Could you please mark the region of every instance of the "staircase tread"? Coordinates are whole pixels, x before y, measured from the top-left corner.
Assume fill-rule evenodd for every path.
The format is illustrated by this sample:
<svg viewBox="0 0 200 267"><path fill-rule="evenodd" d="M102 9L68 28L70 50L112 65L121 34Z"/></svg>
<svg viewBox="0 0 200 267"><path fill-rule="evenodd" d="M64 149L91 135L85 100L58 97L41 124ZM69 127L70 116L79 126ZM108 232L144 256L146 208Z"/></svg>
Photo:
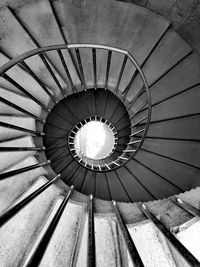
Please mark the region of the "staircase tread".
<svg viewBox="0 0 200 267"><path fill-rule="evenodd" d="M3 243L2 244L4 248L4 256L1 257L0 262L2 266L9 263L11 266L18 265L22 265L22 263L27 256L37 237L50 213L56 199L60 191L56 186L50 187L44 192L38 196L19 212L10 220L6 224L1 227L0 234ZM11 257L9 251L12 251L12 255ZM20 247L20 253L18 252Z"/></svg>
<svg viewBox="0 0 200 267"><path fill-rule="evenodd" d="M16 93L0 88L0 96L7 100L14 103L16 105L17 105L22 108L35 115L40 116L41 111L41 107L32 100L29 98L25 96L22 96ZM16 114L24 114L21 112L16 110L13 108L3 103L1 103L1 112L12 112L13 109L14 109Z"/></svg>
<svg viewBox="0 0 200 267"><path fill-rule="evenodd" d="M1 46L6 53L11 57L15 57L26 52L31 50L37 48L37 47L30 37L22 27L7 7L3 7L0 11L1 36L3 36L3 38L1 38ZM60 93L57 87L55 87L55 83L45 67L39 57L36 56L26 60L27 65L31 68L44 83L47 84L50 89L54 89L55 94L56 93L57 97Z"/></svg>
<svg viewBox="0 0 200 267"><path fill-rule="evenodd" d="M79 234L81 221L83 215L83 211L81 206L68 202L68 203L65 209L54 233L51 239L51 241L45 254L41 262L40 266L46 267L47 265L53 267L66 266L71 263L73 255L78 234ZM56 247L59 242L59 248ZM62 230L65 229L65 231ZM70 216L70 221L69 219Z"/></svg>
<svg viewBox="0 0 200 267"><path fill-rule="evenodd" d="M0 122L4 122L9 124L17 126L31 130L35 131L35 123L34 119L26 117L24 118L13 116L0 116ZM0 140L2 141L6 139L7 140L15 138L18 138L25 135L28 135L28 133L22 131L4 127L5 126L0 126Z"/></svg>
<svg viewBox="0 0 200 267"><path fill-rule="evenodd" d="M9 76L25 89L30 93L37 99L39 100L46 105L48 104L50 100L49 97L37 83L27 72L23 70L18 66L16 65L6 72ZM21 95L25 96L23 92L18 89L13 85L1 77L0 78L0 87L8 89L20 95ZM2 53L0 53L0 60L4 65L7 61L8 63L9 58Z"/></svg>
<svg viewBox="0 0 200 267"><path fill-rule="evenodd" d="M9 152L1 152L1 164L0 171L5 170L11 166L19 162L26 157L31 155L35 155L37 153L34 151L21 151L11 152L7 151ZM14 140L3 142L0 143L1 147L33 147L35 146L33 140L30 136L26 136L26 137L17 138Z"/></svg>
<svg viewBox="0 0 200 267"><path fill-rule="evenodd" d="M172 30L168 30L163 38L153 52L147 61L142 69L144 73L147 80L148 85L150 86L159 79L163 76L172 68L184 58L191 53L192 49L177 33ZM133 84L127 95L127 99L130 101L136 94L139 91L143 84L139 75L138 74Z"/></svg>
<svg viewBox="0 0 200 267"><path fill-rule="evenodd" d="M129 50L138 61L140 63L144 62L159 39L169 26L170 22L164 18L158 15L155 15L149 11L135 5L113 1L93 2L95 1L84 1L84 4L80 1L72 2L67 2L55 1L54 6L57 13L64 33L69 43L92 43L109 45ZM86 77L87 82L91 85L94 85L94 80L92 70L87 68ZM83 62L87 63L92 61L91 53L90 56L86 50L87 49L82 49L83 57ZM116 79L116 72L119 72L121 64L115 64L113 75L113 79ZM97 60L97 70L103 71L102 65L106 64ZM131 26L135 24L135 28ZM114 15L111 18L110 14ZM96 76L103 76L100 74ZM116 84L116 80L114 83L111 84Z"/></svg>
<svg viewBox="0 0 200 267"><path fill-rule="evenodd" d="M39 176L46 175L47 173L44 168L41 167L36 169L23 173L16 175L10 177L0 181L1 187L0 208L1 211L6 209L7 208L19 198L23 192L27 190L36 180ZM34 164L38 163L34 156L28 156L20 161L20 162L14 164L10 167L3 171L3 173L6 172L21 168ZM13 183L15 183L15 187L13 187Z"/></svg>
<svg viewBox="0 0 200 267"><path fill-rule="evenodd" d="M46 46L58 44L63 44L64 41L61 35L57 24L48 1L41 1L36 4L30 2L15 10L15 11L20 18L34 36L41 46ZM47 53L51 59L62 75L62 76L67 83L69 83L67 77L66 79L66 74L62 66L57 53ZM80 82L78 78L75 70L71 61L69 54L67 50L63 50L64 57L67 61L73 81L78 85Z"/></svg>

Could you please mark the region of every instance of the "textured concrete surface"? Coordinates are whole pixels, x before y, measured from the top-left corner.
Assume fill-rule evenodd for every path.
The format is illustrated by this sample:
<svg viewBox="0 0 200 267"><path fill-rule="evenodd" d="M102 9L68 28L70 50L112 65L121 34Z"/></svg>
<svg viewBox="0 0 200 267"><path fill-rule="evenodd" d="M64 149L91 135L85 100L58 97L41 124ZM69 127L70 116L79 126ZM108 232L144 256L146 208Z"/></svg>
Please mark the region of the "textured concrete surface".
<svg viewBox="0 0 200 267"><path fill-rule="evenodd" d="M0 210L2 211L6 209L14 202L36 181L38 177L46 174L46 173L45 169L41 167L30 171L27 173L23 173L16 175L10 177L3 180L0 180ZM37 163L37 160L32 156L33 157L30 156L23 159L18 163L12 166L11 168L7 169L7 171L11 171L16 169L21 168Z"/></svg>
<svg viewBox="0 0 200 267"><path fill-rule="evenodd" d="M53 204L60 191L60 190L53 185L44 192L36 198L31 202L16 215L3 226L1 227L0 232L1 243L0 248L0 266L22 266L22 262L26 257L30 249L33 245L35 240L47 218ZM36 185L33 185L36 189L47 181L44 177L43 179L38 180Z"/></svg>
<svg viewBox="0 0 200 267"><path fill-rule="evenodd" d="M179 227L179 231L176 235L176 236L183 245L200 261L200 252L199 254L200 248L200 222L198 218L195 218L188 222L187 222Z"/></svg>
<svg viewBox="0 0 200 267"><path fill-rule="evenodd" d="M187 42L191 44L194 49L199 53L200 51L199 47L200 37L199 29L200 23L200 11L199 0L173 0L167 1L163 0L159 1L155 0L149 0L147 7L151 10L163 15L172 21L173 25L175 29Z"/></svg>
<svg viewBox="0 0 200 267"><path fill-rule="evenodd" d="M43 259L40 266L43 267L50 266L54 267L67 266L71 266L70 264L72 260L77 239L79 232L82 215L82 207L78 205L69 202L66 207L53 235L50 243Z"/></svg>
<svg viewBox="0 0 200 267"><path fill-rule="evenodd" d="M147 8L152 11L164 16L171 21L174 28L193 48L199 55L200 53L199 43L200 41L200 34L199 30L200 24L200 1L198 0L160 0L125 0L121 2L127 2L136 4Z"/></svg>
<svg viewBox="0 0 200 267"><path fill-rule="evenodd" d="M140 255L145 266L146 267L153 267L151 266L158 267L162 266L165 267L176 267L173 257L166 242L164 237L162 235L153 224L148 222L149 221L144 221L146 222L134 225L129 225L129 231L134 242Z"/></svg>
<svg viewBox="0 0 200 267"><path fill-rule="evenodd" d="M13 92L0 88L0 96L9 101L11 101L11 98L14 104L33 114L39 117L40 117L41 111L41 107L36 103L32 100L26 96L21 96ZM24 113L17 110L3 103L0 103L0 110L1 114L6 114L21 115L25 115Z"/></svg>
<svg viewBox="0 0 200 267"><path fill-rule="evenodd" d="M22 116L24 117L5 116L1 116L0 118L2 122L3 122L14 125L24 128L29 129L34 131L35 129L35 120L31 118L26 117ZM12 129L1 126L0 127L0 140L9 140L9 139L21 137L25 135L26 134L22 131Z"/></svg>
<svg viewBox="0 0 200 267"><path fill-rule="evenodd" d="M11 153L6 151L0 153L1 159L0 171L6 170L6 169L19 162L30 155L34 155L37 153L34 151L15 151ZM32 138L33 137L27 136L25 137L24 137L13 140L8 141L1 143L1 147L33 147L35 146Z"/></svg>
<svg viewBox="0 0 200 267"><path fill-rule="evenodd" d="M122 260L122 251L120 251L120 245L118 241L118 233L116 232L116 228L117 226L116 221L114 221L108 218L100 218L96 217L95 220L95 234L96 238L97 264L98 267L106 267L108 266L113 267L117 267L121 266Z"/></svg>

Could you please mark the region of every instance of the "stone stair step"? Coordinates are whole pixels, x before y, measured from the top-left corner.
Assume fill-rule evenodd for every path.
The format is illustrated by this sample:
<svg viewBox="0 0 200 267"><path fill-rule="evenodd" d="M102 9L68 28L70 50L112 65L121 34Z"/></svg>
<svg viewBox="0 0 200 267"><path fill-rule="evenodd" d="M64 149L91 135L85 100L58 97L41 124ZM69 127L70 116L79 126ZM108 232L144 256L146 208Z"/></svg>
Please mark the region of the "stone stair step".
<svg viewBox="0 0 200 267"><path fill-rule="evenodd" d="M3 7L0 11L1 36L4 36L1 39L1 46L3 50L7 54L11 57L15 57L38 47L36 45L34 42L17 19L7 7ZM56 86L51 76L39 57L35 56L25 61L27 64L42 81L58 96L60 95L60 90Z"/></svg>
<svg viewBox="0 0 200 267"><path fill-rule="evenodd" d="M6 151L0 153L1 157L1 162L0 171L6 170L6 169L19 162L25 158L31 155L35 155L36 153L36 151L20 151L12 152ZM3 142L1 142L1 147L35 147L33 139L31 136L25 136L27 137L18 138L14 140Z"/></svg>
<svg viewBox="0 0 200 267"><path fill-rule="evenodd" d="M162 77L184 58L191 53L192 49L177 33L171 30L168 30L165 35L144 65L142 69L146 77L149 86L153 85L156 81ZM141 88L143 84L141 79L138 74L127 95L127 101L131 101Z"/></svg>
<svg viewBox="0 0 200 267"><path fill-rule="evenodd" d="M30 250L50 213L54 204L55 200L60 192L60 191L55 185L51 185L46 191L41 194L20 211L11 219L5 224L1 227L0 231L0 235L2 240L2 244L1 251L2 256L0 260L1 265L4 266L7 264L11 266L17 265L21 265L27 256ZM41 176L33 186L35 190L36 189L45 183L47 179Z"/></svg>
<svg viewBox="0 0 200 267"><path fill-rule="evenodd" d="M98 251L96 257L97 262L97 266L103 266L101 267L112 266L123 266L127 263L126 259L126 255L125 248L123 251L123 245L122 238L117 222L111 217L104 217L96 215L95 218L95 229L96 247L96 251Z"/></svg>
<svg viewBox="0 0 200 267"><path fill-rule="evenodd" d="M199 152L198 152L200 148L198 143L196 142L184 141L172 140L156 139L158 140L151 139L153 140L147 140L146 139L143 145L143 149L156 153L162 156L170 158L173 160L178 161L184 163L189 166L196 168L199 168Z"/></svg>
<svg viewBox="0 0 200 267"><path fill-rule="evenodd" d="M50 100L50 98L45 92L33 78L25 71L21 68L16 65L5 73L20 85L29 93L37 99L42 103L47 106ZM17 93L21 95L25 95L23 92L13 85L4 79L5 78L0 77L0 85L1 87ZM2 53L0 53L0 60L2 64L5 64L9 59L7 56Z"/></svg>
<svg viewBox="0 0 200 267"><path fill-rule="evenodd" d="M153 224L148 221L144 221L146 222L136 224L134 225L128 225L128 229L134 242L141 257L144 265L149 267L153 266L158 267L160 266L173 267L177 266L170 249L165 239L165 238ZM130 261L130 257L129 260L129 266L132 266Z"/></svg>
<svg viewBox="0 0 200 267"><path fill-rule="evenodd" d="M52 12L50 4L46 1L39 1L36 6L35 3L29 3L15 10L16 13L20 18L37 41L40 46L46 46L59 44L63 44L64 42L54 16ZM53 52L48 52L47 54L61 74L64 80L69 84L64 68L63 68L57 53ZM78 77L75 69L73 65L69 54L67 50L62 51L67 62L68 67L73 80L76 85L80 85L80 81Z"/></svg>
<svg viewBox="0 0 200 267"><path fill-rule="evenodd" d="M69 201L59 222L53 235L50 243L41 262L40 266L52 266L52 267L66 266L70 265L72 261L77 240L80 230L81 223L83 214L83 208L79 205L75 204Z"/></svg>
<svg viewBox="0 0 200 267"><path fill-rule="evenodd" d="M0 210L2 211L6 209L18 199L36 180L38 177L47 174L47 173L43 167L39 167L39 168L15 175L0 181L1 194L0 201ZM34 156L29 156L24 159L23 159L19 162L6 170L6 172L8 171L12 171L17 169L22 168L38 163ZM12 185L15 184L15 186Z"/></svg>
<svg viewBox="0 0 200 267"><path fill-rule="evenodd" d="M35 120L31 118L26 117L8 116L0 116L0 121L3 122L13 125L25 128L31 130L35 131ZM28 134L28 133L21 131L13 129L0 126L0 141L7 140L15 138L18 138Z"/></svg>
<svg viewBox="0 0 200 267"><path fill-rule="evenodd" d="M29 112L39 117L40 117L41 111L41 107L28 97L22 96L13 92L0 88L0 93L1 97L11 102ZM4 115L10 114L15 115L23 115L25 114L21 112L1 102L0 103L0 113Z"/></svg>
<svg viewBox="0 0 200 267"><path fill-rule="evenodd" d="M80 0L75 3L55 1L54 6L57 13L64 33L69 42L74 43L93 43L109 45L129 50L141 64L147 57L160 38L169 26L170 25L169 21L160 16L156 16L147 10L141 8L136 5L131 5L114 1L104 1L104 3L96 1L87 1L83 4ZM117 60L117 64L113 65L113 80L109 82L111 86L115 85L114 78L119 71L121 66ZM90 69L86 75L87 80L92 86L93 82L92 70ZM99 60L97 68L105 73L105 64L102 59L101 63ZM84 62L91 61L91 51L90 55L85 51ZM115 59L121 61L120 56L116 55ZM130 73L127 72L127 77L130 77ZM80 18L84 18L84 20L80 20ZM132 27L132 25L136 25L136 27ZM97 77L102 76L102 73ZM121 86L124 87L122 82ZM112 19L110 15L110 14L112 14Z"/></svg>

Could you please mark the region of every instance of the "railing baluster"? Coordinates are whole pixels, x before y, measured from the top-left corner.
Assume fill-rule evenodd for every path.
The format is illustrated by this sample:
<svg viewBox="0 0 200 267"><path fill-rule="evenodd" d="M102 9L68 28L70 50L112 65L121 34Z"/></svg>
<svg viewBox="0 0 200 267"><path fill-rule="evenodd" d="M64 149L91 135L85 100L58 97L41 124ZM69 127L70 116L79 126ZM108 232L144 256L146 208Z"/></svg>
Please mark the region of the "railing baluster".
<svg viewBox="0 0 200 267"><path fill-rule="evenodd" d="M82 192L82 189L84 184L86 180L87 172L88 174L88 169L85 169L85 172L83 176L82 182L79 188L79 191ZM85 167L87 164L87 160L85 163Z"/></svg>
<svg viewBox="0 0 200 267"><path fill-rule="evenodd" d="M134 112L130 117L131 120L135 115L136 117L136 113L137 115L141 109L148 104L147 103L146 100L139 108L139 109Z"/></svg>
<svg viewBox="0 0 200 267"><path fill-rule="evenodd" d="M88 249L87 266L90 267L95 267L96 265L96 253L95 236L95 231L94 220L93 203L93 195L91 195L89 196L88 211Z"/></svg>
<svg viewBox="0 0 200 267"><path fill-rule="evenodd" d="M52 94L46 87L44 84L32 70L23 60L22 62L18 63L19 68L21 68L21 69L29 74L42 88L50 97L51 99L54 103L58 103L57 101ZM4 55L11 60L14 58L11 57L6 53L0 49L0 52Z"/></svg>
<svg viewBox="0 0 200 267"><path fill-rule="evenodd" d="M63 96L63 97L67 97L67 95L65 91L62 87L56 76L50 66L46 59L44 54L40 53L42 54L39 54L39 56L44 64L48 71L52 77L54 81L60 90Z"/></svg>
<svg viewBox="0 0 200 267"><path fill-rule="evenodd" d="M51 0L49 0L49 2L52 12L57 24L61 35L65 44L66 44L67 46L68 42L64 33L62 29L62 26L56 12L54 8L53 1ZM75 69L80 80L81 82L81 78L77 64L77 63L71 50L68 50L70 57L72 61L72 63Z"/></svg>
<svg viewBox="0 0 200 267"><path fill-rule="evenodd" d="M96 56L96 49L93 48L92 50L93 64L93 68L94 82L94 89L97 89L97 71Z"/></svg>
<svg viewBox="0 0 200 267"><path fill-rule="evenodd" d="M29 130L29 129L18 126L11 124L10 124L0 121L0 126L7 128L16 130L25 132L38 136L44 136L45 134L45 133L32 130Z"/></svg>
<svg viewBox="0 0 200 267"><path fill-rule="evenodd" d="M200 266L200 262L191 254L189 250L187 250L183 244L167 229L163 223L159 220L150 212L145 204L138 204L138 206L145 216L156 226L169 241L173 246L188 263L189 264L192 266Z"/></svg>
<svg viewBox="0 0 200 267"><path fill-rule="evenodd" d="M40 194L44 191L52 184L62 175L59 174L51 180L47 182L32 193L28 196L13 206L7 210L1 215L0 216L0 227L2 226L16 214L29 203Z"/></svg>
<svg viewBox="0 0 200 267"><path fill-rule="evenodd" d="M58 103L58 102L55 98L53 94L49 91L45 85L39 78L32 70L25 62L20 62L20 65L18 66L22 66L24 70L26 70L31 76L39 85L46 93L51 99L54 103Z"/></svg>
<svg viewBox="0 0 200 267"><path fill-rule="evenodd" d="M165 32L164 30L161 36L160 36L154 46L152 47L144 61L140 64L140 68L143 68L145 64L152 54L153 52L159 44L165 35L168 30L169 26L170 27L170 23L168 27L166 27ZM125 97L128 92L130 88L131 87L134 80L138 74L139 73L137 69L136 69L127 87L124 91Z"/></svg>
<svg viewBox="0 0 200 267"><path fill-rule="evenodd" d="M7 4L7 7L8 9L17 21L21 26L25 32L29 35L30 38L36 46L37 47L39 48L40 46L39 42L36 40L32 34L28 29L20 18L12 8ZM52 77L62 93L65 98L66 96L66 94L59 82L53 71L52 72L51 68L44 55L41 53L39 56L46 67L50 73ZM57 69L56 68L51 61L51 65L53 65L55 69ZM48 60L50 61L49 58ZM57 72L58 74L58 69Z"/></svg>
<svg viewBox="0 0 200 267"><path fill-rule="evenodd" d="M131 141L127 144L130 145L136 144L141 142L141 138L140 140Z"/></svg>
<svg viewBox="0 0 200 267"><path fill-rule="evenodd" d="M0 152L4 152L9 151L9 152L14 151L12 152L19 151L43 151L47 148L43 147L0 147Z"/></svg>
<svg viewBox="0 0 200 267"><path fill-rule="evenodd" d="M200 210L195 207L184 201L178 197L175 196L170 198L172 202L179 206L181 208L189 213L194 216L200 218Z"/></svg>
<svg viewBox="0 0 200 267"><path fill-rule="evenodd" d="M18 89L26 95L31 99L45 110L48 112L51 111L43 104L31 94L19 84L5 73L4 73L2 77L17 88Z"/></svg>
<svg viewBox="0 0 200 267"><path fill-rule="evenodd" d="M131 134L129 137L132 137L140 133L145 131L145 129L140 129L142 130L139 130Z"/></svg>
<svg viewBox="0 0 200 267"><path fill-rule="evenodd" d="M82 62L79 49L77 48L76 47L75 51L77 58L79 66L81 78L82 83L84 87L85 92L87 89L85 78L84 72L83 69Z"/></svg>
<svg viewBox="0 0 200 267"><path fill-rule="evenodd" d="M116 201L112 201L114 211L120 228L125 242L131 258L132 262L135 267L144 267L144 265L139 254L135 245L133 241L125 223L119 211L117 206Z"/></svg>
<svg viewBox="0 0 200 267"><path fill-rule="evenodd" d="M141 109L148 104L147 103L146 100L139 108L135 113L130 116L130 121L136 114L140 113ZM126 113L124 113L117 121L115 124L116 126L126 115ZM148 116L144 116L147 118L148 118ZM132 105L128 106L131 107L131 106Z"/></svg>
<svg viewBox="0 0 200 267"><path fill-rule="evenodd" d="M127 109L128 111L130 109L135 102L145 91L145 87L143 85L142 87L131 101Z"/></svg>
<svg viewBox="0 0 200 267"><path fill-rule="evenodd" d="M0 102L1 102L21 112L33 118L42 123L45 123L45 120L44 120L29 112L15 104L7 100L0 96Z"/></svg>
<svg viewBox="0 0 200 267"><path fill-rule="evenodd" d="M74 188L74 186L71 186L71 188L67 194L64 198L61 204L53 218L50 223L50 224L42 237L33 253L28 261L25 266L28 267L32 267L39 266L39 265L42 260L46 250L54 233L57 226L64 211L72 192Z"/></svg>
<svg viewBox="0 0 200 267"><path fill-rule="evenodd" d="M112 55L112 51L110 49L108 52L107 61L106 73L105 88L107 91L108 87L108 82L110 70L111 59Z"/></svg>
<svg viewBox="0 0 200 267"><path fill-rule="evenodd" d="M140 120L135 123L131 125L131 128L133 128L139 124L143 121L149 117L147 116L144 117L140 119Z"/></svg>
<svg viewBox="0 0 200 267"><path fill-rule="evenodd" d="M28 166L18 169L11 171L10 171L3 173L0 174L0 180L6 179L6 178L17 175L22 173L27 172L40 167L43 167L50 164L51 162L49 159L48 161L40 163L38 163Z"/></svg>
<svg viewBox="0 0 200 267"><path fill-rule="evenodd" d="M119 76L116 87L114 93L116 95L118 93L119 85L121 81L122 77L125 67L126 63L128 58L127 55L124 55L124 59L122 65ZM121 105L116 105L116 106L110 118L111 121L113 117L117 110L120 106Z"/></svg>
<svg viewBox="0 0 200 267"><path fill-rule="evenodd" d="M124 150L123 149L123 153L132 153L136 151L134 148L134 150L128 149Z"/></svg>
<svg viewBox="0 0 200 267"><path fill-rule="evenodd" d="M120 81L121 83L122 76L124 72L124 71L127 61L128 58L127 55L124 55L123 63L122 64L118 79L114 93L116 95L118 93L119 87Z"/></svg>
<svg viewBox="0 0 200 267"><path fill-rule="evenodd" d="M119 72L119 76L116 82L116 86L113 93L117 94L120 89L119 87L121 83L127 64L127 60L130 60L137 70L139 75L140 75L144 85L140 91L136 95L136 99L145 89L147 96L147 101L140 107L138 109L129 119L132 119L144 106L148 105L148 114L142 118L137 119L131 127L133 128L146 120L146 124L141 131L133 131L129 137L132 137L144 131L141 138L141 141L136 138L137 140L132 139L129 143L132 147L120 153L119 148L117 148L116 153L113 157L106 160L102 166L99 161L91 163L91 161L85 162L85 166L86 168L104 172L108 170L112 170L124 165L133 158L139 149L140 149L148 130L151 116L151 99L148 86L143 72L139 65L132 55L128 51L117 48L102 45L86 44L64 44L62 45L57 45L36 49L23 54L3 65L0 69L0 75L4 75L10 69L17 64L24 70L32 76L36 81L41 82L38 78L26 64L24 60L36 55L40 57L50 74L62 93L66 96L65 91L62 87L62 83L57 75L56 69L49 59L47 52L53 51L58 53L59 59L66 73L65 78L72 89L75 93L75 86L65 58L63 53L63 49L70 50L76 58L81 76L82 83L87 91L86 79L86 75L83 68L84 67L81 49L91 49L92 53L92 61L94 81L94 88L97 89L97 75L97 53L97 49L106 50L108 54L106 54L107 60L105 83L105 90L107 89L109 81L110 68L112 57L112 52L119 53L123 56ZM0 96L0 101L32 117L41 122L44 123L45 121L35 115L12 103ZM94 98L94 119L90 118L90 121L97 120L106 123L112 130L116 139L116 134L114 131L114 127L111 127L111 123L101 118L99 119L96 113L97 106L95 94L97 93L95 89L93 96ZM78 154L73 152L72 155L82 166L84 163L83 158L80 158ZM109 92L105 98L103 110L105 115L109 99ZM15 151L25 151L29 148L11 148L7 148ZM27 132L41 136L43 134L37 132L37 131L27 130ZM19 130L23 130L23 128L21 127L4 124L8 127L14 127ZM54 113L65 121L67 119L65 118L54 110ZM120 105L116 105L113 110L114 111L110 118L110 120ZM38 45L37 40L28 32L36 45ZM60 139L55 136L47 136L47 139ZM123 117L128 114L123 113L122 117L115 123L118 124ZM140 144L135 149L134 144L138 143ZM22 21L22 26L27 32L27 30ZM88 120L85 120L82 125L86 124ZM71 147L71 151L75 151L75 148ZM67 106L64 104L63 105L70 112ZM19 88L20 84L14 83ZM120 135L121 143L123 137ZM71 121L66 121L71 125ZM77 131L72 131L75 135ZM52 1L50 0L51 5L53 5ZM23 92L26 90L22 87ZM122 127L130 127L129 125ZM133 98L132 103L135 102ZM116 143L114 148L116 150ZM73 134L71 138L74 138ZM62 127L59 128L63 130ZM5 150L6 148L1 148Z"/></svg>
<svg viewBox="0 0 200 267"><path fill-rule="evenodd" d="M76 93L77 91L72 80L70 73L64 58L61 50L60 49L58 50L57 51L61 61L66 73L71 86L73 92Z"/></svg>
<svg viewBox="0 0 200 267"><path fill-rule="evenodd" d="M126 98L126 95L128 92L133 83L135 78L136 78L137 74L137 70L136 69L128 84L123 93Z"/></svg>

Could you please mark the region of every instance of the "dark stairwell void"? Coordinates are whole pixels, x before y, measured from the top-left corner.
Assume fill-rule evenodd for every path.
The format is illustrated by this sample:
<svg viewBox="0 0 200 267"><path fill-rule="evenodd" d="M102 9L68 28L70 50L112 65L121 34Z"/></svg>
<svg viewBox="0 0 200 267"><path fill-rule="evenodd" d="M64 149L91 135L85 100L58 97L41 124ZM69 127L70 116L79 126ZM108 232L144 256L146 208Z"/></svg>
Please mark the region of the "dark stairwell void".
<svg viewBox="0 0 200 267"><path fill-rule="evenodd" d="M56 173L61 173L63 181L68 184L73 184L77 176L81 177L77 179L77 188L81 188L82 181L81 176L85 173L85 168L91 170L98 172L98 176L102 172L107 170L105 164L109 165L113 161L119 157L127 147L127 143L129 142L131 132L129 116L124 105L117 96L108 90L102 89L88 89L90 90L71 95L56 104L46 118L46 122L44 126L44 131L45 135L43 139L46 150L47 159L51 160L51 165ZM97 159L89 157L85 155L77 156L77 153L75 143L76 136L80 130L91 122L98 122L101 124L106 126L111 132L111 136L109 135L105 141L104 150L110 147L111 151L107 153L103 156ZM100 188L105 178L105 174L102 174L102 183L98 184ZM72 168L76 175L72 175L72 174ZM76 161L75 165L71 166L74 161ZM102 191L102 187L98 190ZM122 116L123 118L119 121Z"/></svg>

